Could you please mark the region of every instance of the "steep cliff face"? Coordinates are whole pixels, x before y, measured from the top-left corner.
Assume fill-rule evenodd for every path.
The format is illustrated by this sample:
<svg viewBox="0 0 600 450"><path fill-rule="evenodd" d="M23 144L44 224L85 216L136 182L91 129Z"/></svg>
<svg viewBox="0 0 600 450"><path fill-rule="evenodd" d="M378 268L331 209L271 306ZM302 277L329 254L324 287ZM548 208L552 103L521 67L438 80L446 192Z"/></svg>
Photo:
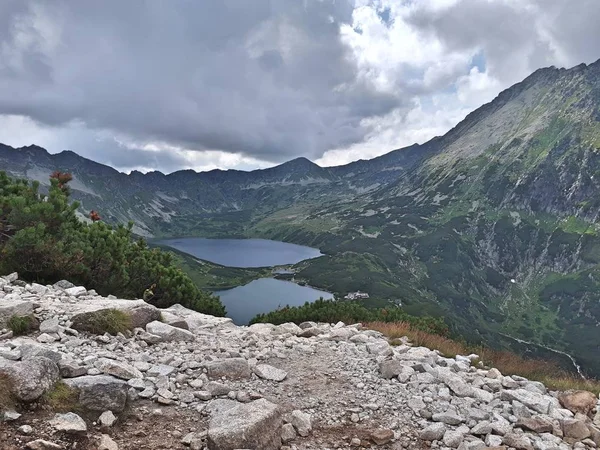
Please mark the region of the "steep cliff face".
<svg viewBox="0 0 600 450"><path fill-rule="evenodd" d="M600 340L600 239L597 221L600 208L600 62L567 69L543 68L474 112L444 136L367 161L360 161L339 167L323 168L301 158L271 169L249 172L230 171L122 174L68 152L52 156L37 147L0 149L0 168L20 176L44 181L51 170L67 170L74 173L73 191L85 210L98 209L108 221L136 221L138 233L150 236L261 236L317 246L328 256L299 265L300 274L312 284L340 293L360 289L383 301L398 300L410 311L444 314L461 335L499 345L515 345L507 335L570 352L589 370L600 374L600 363L596 357Z"/></svg>

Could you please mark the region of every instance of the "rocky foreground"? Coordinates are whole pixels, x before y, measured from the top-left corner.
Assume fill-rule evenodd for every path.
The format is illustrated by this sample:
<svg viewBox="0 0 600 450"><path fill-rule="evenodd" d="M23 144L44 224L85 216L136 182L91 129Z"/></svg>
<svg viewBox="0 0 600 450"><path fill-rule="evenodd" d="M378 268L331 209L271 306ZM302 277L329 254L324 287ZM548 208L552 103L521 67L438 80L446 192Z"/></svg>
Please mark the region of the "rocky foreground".
<svg viewBox="0 0 600 450"><path fill-rule="evenodd" d="M220 450L249 449L430 448L471 450L489 448L544 449L596 448L600 443L598 399L589 392L549 393L543 384L515 376L504 376L497 370L472 367L473 356L448 359L427 348L414 347L405 341L392 347L380 333L356 325L311 323L238 327L229 320L193 312L178 305L160 311L146 302L105 298L64 281L51 286L24 283L14 274L0 278L0 381L17 402L11 406L0 404L0 449L203 449ZM134 331L116 335L86 333L91 318L112 308L126 312ZM10 317L34 315L40 328L24 337L14 337L7 327Z"/></svg>

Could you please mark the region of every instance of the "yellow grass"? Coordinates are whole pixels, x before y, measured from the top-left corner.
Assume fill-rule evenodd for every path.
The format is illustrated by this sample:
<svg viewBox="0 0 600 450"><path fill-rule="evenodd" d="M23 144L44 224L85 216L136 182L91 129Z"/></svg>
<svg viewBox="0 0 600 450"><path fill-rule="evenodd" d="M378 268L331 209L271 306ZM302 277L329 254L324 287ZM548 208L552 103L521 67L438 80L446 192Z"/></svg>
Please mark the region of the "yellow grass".
<svg viewBox="0 0 600 450"><path fill-rule="evenodd" d="M517 375L532 380L543 382L550 390L567 390L572 389L589 390L596 394L600 393L600 380L585 380L564 370L555 363L551 361L522 357L512 352L494 350L489 348L472 346L441 336L413 329L408 323L401 322L397 323L371 322L365 325L369 328L381 332L393 343L397 338L407 337L413 345L421 346L440 351L441 354L447 357L453 357L461 355L477 354L484 365L497 368L503 375Z"/></svg>

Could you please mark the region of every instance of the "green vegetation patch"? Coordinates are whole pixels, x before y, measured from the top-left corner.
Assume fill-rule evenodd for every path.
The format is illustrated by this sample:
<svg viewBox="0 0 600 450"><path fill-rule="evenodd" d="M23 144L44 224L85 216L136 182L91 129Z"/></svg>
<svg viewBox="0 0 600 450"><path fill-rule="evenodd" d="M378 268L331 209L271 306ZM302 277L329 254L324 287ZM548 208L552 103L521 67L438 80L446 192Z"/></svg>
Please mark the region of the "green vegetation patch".
<svg viewBox="0 0 600 450"><path fill-rule="evenodd" d="M307 302L302 306L293 307L287 306L265 314L260 314L253 318L250 323L267 323L280 324L288 322L301 323L307 321L334 323L341 321L347 323L370 322L406 322L416 329L443 335L448 334L448 328L442 319L430 317L417 317L407 314L400 308L395 307L387 308L367 308L358 302L348 301L324 300L322 298L312 303Z"/></svg>
<svg viewBox="0 0 600 450"><path fill-rule="evenodd" d="M78 403L79 395L76 389L72 388L60 380L43 396L43 402L54 411L60 413L79 411Z"/></svg>
<svg viewBox="0 0 600 450"><path fill-rule="evenodd" d="M15 336L19 336L28 334L38 329L39 329L39 321L32 315L22 316L16 315L12 315L9 319L7 323L8 327L12 331Z"/></svg>
<svg viewBox="0 0 600 450"><path fill-rule="evenodd" d="M70 203L69 174L57 172L51 175L51 184L47 196L39 192L39 183L11 179L4 172L0 172L0 273L17 272L25 280L48 285L64 279L97 291L101 295L113 294L121 298L132 299L142 298L148 288L153 292L149 302L160 307L167 307L177 303L200 312L220 316L225 316L225 309L218 298L200 290L184 272L176 266L173 254L156 248L150 248L144 240L135 240L132 235L133 223L112 227L101 220L102 210L90 216L93 223L85 223L78 219L76 212L79 206L77 202Z"/></svg>

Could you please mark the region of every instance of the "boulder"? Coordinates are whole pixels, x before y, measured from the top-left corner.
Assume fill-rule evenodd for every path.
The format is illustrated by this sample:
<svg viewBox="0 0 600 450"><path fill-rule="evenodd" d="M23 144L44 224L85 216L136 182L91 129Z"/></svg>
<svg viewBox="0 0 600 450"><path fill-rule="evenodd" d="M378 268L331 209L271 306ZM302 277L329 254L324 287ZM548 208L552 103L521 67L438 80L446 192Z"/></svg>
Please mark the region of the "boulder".
<svg viewBox="0 0 600 450"><path fill-rule="evenodd" d="M396 377L402 373L404 367L406 367L401 361L394 359L387 359L380 362L379 369L382 377L386 379L390 379Z"/></svg>
<svg viewBox="0 0 600 450"><path fill-rule="evenodd" d="M148 377L149 376L155 377L158 376L170 376L176 370L175 367L174 367L167 365L162 364L158 364L149 368L146 373Z"/></svg>
<svg viewBox="0 0 600 450"><path fill-rule="evenodd" d="M195 332L211 330L216 327L233 327L234 325L231 318L220 317L216 317L209 315L200 313L184 307L178 303L162 310L163 312L167 312L183 318L186 322L190 331Z"/></svg>
<svg viewBox="0 0 600 450"><path fill-rule="evenodd" d="M66 294L70 295L71 296L78 297L86 294L87 293L87 289L85 287L81 286L76 286L65 289Z"/></svg>
<svg viewBox="0 0 600 450"><path fill-rule="evenodd" d="M42 439L38 439L33 441L28 442L25 447L30 450L64 450L64 447L58 444L48 441Z"/></svg>
<svg viewBox="0 0 600 450"><path fill-rule="evenodd" d="M0 329L6 327L10 318L13 316L28 316L33 314L33 310L34 304L28 301L23 301L19 299L15 299L3 298L0 302Z"/></svg>
<svg viewBox="0 0 600 450"><path fill-rule="evenodd" d="M174 341L194 341L194 335L190 331L179 328L157 321L153 321L146 325L146 331L152 335L159 336L162 340L167 342Z"/></svg>
<svg viewBox="0 0 600 450"><path fill-rule="evenodd" d="M436 413L432 415L432 420L436 422L441 422L450 425L458 425L466 420L461 416L460 416L455 412L450 410L445 412L440 413Z"/></svg>
<svg viewBox="0 0 600 450"><path fill-rule="evenodd" d="M581 413L587 415L589 415L596 406L597 400L596 396L592 392L579 390L572 390L563 392L558 395L558 398L560 405L574 413Z"/></svg>
<svg viewBox="0 0 600 450"><path fill-rule="evenodd" d="M529 408L543 414L548 414L550 408L551 402L550 398L541 394L523 389L518 389L514 390L505 390L501 392L501 400L516 400L523 404Z"/></svg>
<svg viewBox="0 0 600 450"><path fill-rule="evenodd" d="M134 367L126 363L106 358L100 358L95 364L98 369L103 373L107 375L111 375L120 379L129 380L135 378L143 379L143 374L138 370Z"/></svg>
<svg viewBox="0 0 600 450"><path fill-rule="evenodd" d="M421 431L419 437L423 440L429 441L440 440L442 439L446 431L446 427L443 423L439 422L428 426Z"/></svg>
<svg viewBox="0 0 600 450"><path fill-rule="evenodd" d="M312 428L311 415L300 410L294 410L291 414L290 422L295 428L299 435L305 437L309 435Z"/></svg>
<svg viewBox="0 0 600 450"><path fill-rule="evenodd" d="M533 446L530 439L526 436L512 433L507 433L503 438L502 443L517 450L534 450Z"/></svg>
<svg viewBox="0 0 600 450"><path fill-rule="evenodd" d="M219 378L223 377L234 380L239 379L247 379L251 377L251 370L246 359L242 358L228 358L230 359L225 359L209 362L206 366L209 378Z"/></svg>
<svg viewBox="0 0 600 450"><path fill-rule="evenodd" d="M66 378L73 378L85 375L87 372L87 368L81 366L72 360L63 360L61 359L58 363L59 368L61 377Z"/></svg>
<svg viewBox="0 0 600 450"><path fill-rule="evenodd" d="M110 411L104 411L100 416L98 420L99 424L103 427L105 428L110 427L114 425L117 419L114 414Z"/></svg>
<svg viewBox="0 0 600 450"><path fill-rule="evenodd" d="M83 433L87 431L87 427L85 421L81 417L76 414L71 412L64 414L56 414L53 419L50 420L50 424L55 430L73 434L79 433Z"/></svg>
<svg viewBox="0 0 600 450"><path fill-rule="evenodd" d="M145 328L147 324L156 321L160 320L161 314L160 310L154 306L144 303L134 305L130 308L119 308L128 314L131 320L132 328Z"/></svg>
<svg viewBox="0 0 600 450"><path fill-rule="evenodd" d="M119 450L119 448L116 442L109 436L105 434L102 434L98 445L98 450Z"/></svg>
<svg viewBox="0 0 600 450"><path fill-rule="evenodd" d="M288 423L282 426L282 433L281 437L284 444L293 440L297 437L296 432L292 424Z"/></svg>
<svg viewBox="0 0 600 450"><path fill-rule="evenodd" d="M527 431L532 431L539 434L544 433L552 433L553 427L551 423L544 419L540 417L534 417L530 418L520 418L515 425L515 427L523 429Z"/></svg>
<svg viewBox="0 0 600 450"><path fill-rule="evenodd" d="M32 341L27 342L22 344L19 348L21 352L22 356L22 360L35 359L39 357L44 357L49 359L57 363L62 359L62 355L59 353L44 345L39 344Z"/></svg>
<svg viewBox="0 0 600 450"><path fill-rule="evenodd" d="M21 361L12 361L4 359L0 359L0 374L8 377L12 382L12 392L19 401L30 402L38 399L46 392L51 389L60 378L59 368L56 363L49 359L44 357L36 357L38 358Z"/></svg>
<svg viewBox="0 0 600 450"><path fill-rule="evenodd" d="M77 390L79 401L79 405L86 410L98 412L103 412L107 410L115 412L122 412L126 407L128 385L123 381L114 377L106 375L88 375L81 377L63 380L67 385Z"/></svg>
<svg viewBox="0 0 600 450"><path fill-rule="evenodd" d="M175 327L184 329L189 331L189 326L185 319L177 315L167 311L162 310L160 319L162 322ZM159 320L158 318L154 320Z"/></svg>
<svg viewBox="0 0 600 450"><path fill-rule="evenodd" d="M591 433L588 427L584 421L576 419L567 419L561 421L561 425L563 433L566 438L572 438L578 440L582 440L587 438L591 436Z"/></svg>
<svg viewBox="0 0 600 450"><path fill-rule="evenodd" d="M227 407L215 411L210 420L208 430L208 450L256 449L267 450L278 450L281 445L281 437L282 419L277 406L263 398L249 403L241 404L236 403Z"/></svg>
<svg viewBox="0 0 600 450"><path fill-rule="evenodd" d="M75 287L76 286L72 283L66 280L61 280L53 285L53 287L64 290Z"/></svg>
<svg viewBox="0 0 600 450"><path fill-rule="evenodd" d="M395 438L393 430L382 428L380 428L375 430L370 433L370 439L377 445L384 445L388 443Z"/></svg>
<svg viewBox="0 0 600 450"><path fill-rule="evenodd" d="M287 372L267 364L259 364L254 367L254 373L259 377L267 380L280 382L284 380L287 376Z"/></svg>

